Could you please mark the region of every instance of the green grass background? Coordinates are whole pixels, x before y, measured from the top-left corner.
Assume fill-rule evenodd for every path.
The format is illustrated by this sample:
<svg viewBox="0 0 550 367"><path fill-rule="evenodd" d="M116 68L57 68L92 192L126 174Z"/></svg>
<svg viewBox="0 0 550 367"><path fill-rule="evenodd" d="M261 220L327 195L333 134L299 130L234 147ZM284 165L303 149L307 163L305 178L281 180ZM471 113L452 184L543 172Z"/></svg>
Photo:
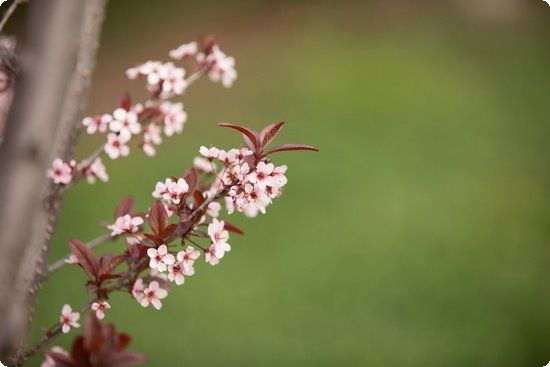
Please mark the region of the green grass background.
<svg viewBox="0 0 550 367"><path fill-rule="evenodd" d="M167 50L202 33L217 33L223 50L236 57L239 79L229 91L202 79L183 99L190 117L182 135L166 139L153 160L136 151L128 158L108 162L109 184L77 185L67 196L51 254L52 261L67 253L67 238L89 240L102 233L98 222L111 219L113 205L124 195L133 195L141 209L147 208L155 181L184 172L202 144L228 148L240 143L237 133L215 127L222 119L256 128L278 120L289 122L277 140L320 146L321 153L287 153L276 156L276 162L289 165L289 183L284 195L264 215L250 221L235 214L231 219L245 230L245 237L232 236L233 251L215 268L199 262L196 275L169 295L161 312L143 308L126 295L114 296L107 319L134 336L133 349L145 352L153 366L541 366L550 360L550 155L550 122L548 117L550 81L550 9L541 1L532 1L518 19L501 21L469 17L458 8L425 2L389 10L380 2L200 2L115 0L109 7L88 113L112 111L120 94L128 89L138 98L145 96L142 84L125 80L124 69L146 59L168 60ZM43 327L54 323L64 302L77 307L87 299L82 287L85 277L78 268L65 268L52 278L39 297L34 339ZM83 157L99 143L98 139L82 136L77 153ZM57 344L67 347L73 334L59 338ZM105 248L115 252L121 244ZM28 365L39 366L39 358Z"/></svg>

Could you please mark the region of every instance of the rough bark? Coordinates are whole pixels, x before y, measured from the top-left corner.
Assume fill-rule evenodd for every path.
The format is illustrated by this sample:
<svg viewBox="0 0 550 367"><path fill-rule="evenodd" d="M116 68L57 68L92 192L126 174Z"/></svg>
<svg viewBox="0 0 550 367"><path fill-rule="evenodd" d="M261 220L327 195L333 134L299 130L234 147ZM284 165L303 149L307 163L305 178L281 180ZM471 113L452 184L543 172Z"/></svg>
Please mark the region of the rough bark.
<svg viewBox="0 0 550 367"><path fill-rule="evenodd" d="M47 263L47 256L59 213L63 191L55 188L46 177L46 172L55 156L67 159L73 147L79 130L81 111L87 98L103 17L106 0L34 0L29 3L26 31L26 41L21 54L21 73L17 84L14 102L10 114L4 143L0 147L0 249L2 253L0 260L0 351L0 360L14 355L25 341L33 318L36 295L41 286Z"/></svg>

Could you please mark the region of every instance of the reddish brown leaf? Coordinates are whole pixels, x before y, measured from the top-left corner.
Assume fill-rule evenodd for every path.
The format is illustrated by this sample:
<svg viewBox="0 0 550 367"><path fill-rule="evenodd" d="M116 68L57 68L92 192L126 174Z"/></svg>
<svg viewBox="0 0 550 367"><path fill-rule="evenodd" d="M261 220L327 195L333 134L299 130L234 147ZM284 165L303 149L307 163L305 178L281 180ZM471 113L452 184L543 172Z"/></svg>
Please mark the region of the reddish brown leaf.
<svg viewBox="0 0 550 367"><path fill-rule="evenodd" d="M110 273L108 274L103 274L99 276L99 282L103 282L107 280L116 279L117 279L123 276L123 274L121 273L114 274Z"/></svg>
<svg viewBox="0 0 550 367"><path fill-rule="evenodd" d="M93 354L99 354L106 342L105 337L102 331L102 325L95 315L94 313L90 313L86 319L83 330L83 345L85 349Z"/></svg>
<svg viewBox="0 0 550 367"><path fill-rule="evenodd" d="M311 146L304 145L298 144L284 144L275 147L264 154L266 156L268 155L276 152L289 151L306 150L311 151L319 151L319 149L315 147Z"/></svg>
<svg viewBox="0 0 550 367"><path fill-rule="evenodd" d="M258 138L258 134L254 131L245 127L226 122L221 122L217 124L221 127L227 127L239 131L247 137L255 148L254 151L256 151L259 146Z"/></svg>
<svg viewBox="0 0 550 367"><path fill-rule="evenodd" d="M119 102L120 109L121 108L122 108L127 111L129 111L132 105L131 97L130 96L129 92L125 92L121 98Z"/></svg>
<svg viewBox="0 0 550 367"><path fill-rule="evenodd" d="M54 361L63 366L66 366L77 367L77 365L75 361L70 357L65 355L58 352L50 351L48 351L44 353L54 360Z"/></svg>
<svg viewBox="0 0 550 367"><path fill-rule="evenodd" d="M132 215L134 206L134 203L132 197L128 196L121 200L118 204L115 210L114 215L115 219L121 216L128 214Z"/></svg>
<svg viewBox="0 0 550 367"><path fill-rule="evenodd" d="M267 126L261 131L260 136L260 151L263 151L277 135L284 124L285 123L284 121L275 124L271 124Z"/></svg>
<svg viewBox="0 0 550 367"><path fill-rule="evenodd" d="M194 198L196 207L197 209L205 200L205 199L203 195L200 191L196 190L193 193Z"/></svg>
<svg viewBox="0 0 550 367"><path fill-rule="evenodd" d="M225 220L224 229L225 229L229 231L237 234L244 235L244 231L243 231L237 227L230 223L226 221Z"/></svg>
<svg viewBox="0 0 550 367"><path fill-rule="evenodd" d="M187 182L190 191L194 189L197 183L197 173L195 169L193 168L189 168L185 170L183 177L186 182Z"/></svg>
<svg viewBox="0 0 550 367"><path fill-rule="evenodd" d="M165 209L163 205L159 200L155 200L151 206L149 212L148 221L151 228L153 232L159 236L161 236L164 229L168 224L168 216Z"/></svg>
<svg viewBox="0 0 550 367"><path fill-rule="evenodd" d="M135 352L119 352L117 353L113 353L109 355L105 358L104 365L111 367L127 367L136 366L142 364L146 362L146 358L142 354Z"/></svg>
<svg viewBox="0 0 550 367"><path fill-rule="evenodd" d="M119 333L117 336L117 341L115 347L117 351L119 351L123 350L130 344L132 339L131 336L125 333Z"/></svg>
<svg viewBox="0 0 550 367"><path fill-rule="evenodd" d="M99 265L96 257L89 247L80 241L76 239L69 240L69 244L72 253L76 258L79 264L90 276L95 277L99 274Z"/></svg>

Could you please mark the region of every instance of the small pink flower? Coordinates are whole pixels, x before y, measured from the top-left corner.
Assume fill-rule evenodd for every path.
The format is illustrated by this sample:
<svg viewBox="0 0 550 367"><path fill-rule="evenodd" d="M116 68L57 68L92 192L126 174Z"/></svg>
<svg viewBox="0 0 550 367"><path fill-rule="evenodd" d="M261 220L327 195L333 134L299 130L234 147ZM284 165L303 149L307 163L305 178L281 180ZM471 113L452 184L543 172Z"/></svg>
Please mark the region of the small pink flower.
<svg viewBox="0 0 550 367"><path fill-rule="evenodd" d="M97 132L103 133L107 131L108 125L112 120L112 116L108 114L105 114L92 117L85 117L82 122L83 126L87 128L86 130L88 134L93 134Z"/></svg>
<svg viewBox="0 0 550 367"><path fill-rule="evenodd" d="M169 52L169 56L173 58L173 59L180 60L184 59L190 56L194 56L197 52L198 51L198 47L197 42L191 42L189 43L180 45L180 46L175 49L174 49Z"/></svg>
<svg viewBox="0 0 550 367"><path fill-rule="evenodd" d="M217 82L221 81L222 85L227 88L231 87L237 77L237 73L235 69L235 58L226 56L220 49L218 45L214 45L211 52L207 55L200 53L196 55L196 59L199 65L207 65L209 68L208 76L213 82Z"/></svg>
<svg viewBox="0 0 550 367"><path fill-rule="evenodd" d="M87 169L84 169L84 174L86 178L88 183L92 184L96 182L96 178L106 183L109 179L109 176L107 175L105 167L100 157L97 157L93 162Z"/></svg>
<svg viewBox="0 0 550 367"><path fill-rule="evenodd" d="M172 203L178 205L181 201L181 197L189 191L189 187L187 183L183 178L179 178L177 181L173 181L171 178L167 178L164 183L158 181L152 194L153 197L158 198L162 198L165 202Z"/></svg>
<svg viewBox="0 0 550 367"><path fill-rule="evenodd" d="M113 113L113 120L109 123L109 129L113 132L117 132L121 136L125 137L129 140L133 134L134 135L141 133L141 125L139 124L137 114L133 111L128 111L122 108L117 108Z"/></svg>
<svg viewBox="0 0 550 367"><path fill-rule="evenodd" d="M96 312L96 315L99 320L102 320L105 316L106 309L107 310L111 308L111 307L109 303L105 301L97 301L99 302L95 302L91 305L91 309Z"/></svg>
<svg viewBox="0 0 550 367"><path fill-rule="evenodd" d="M181 95L187 86L187 82L184 77L185 75L185 71L183 68L174 66L173 62L169 62L162 65L159 69L158 74L162 82L162 88L163 96L167 97L172 95L172 93L176 95Z"/></svg>
<svg viewBox="0 0 550 367"><path fill-rule="evenodd" d="M153 281L149 284L148 288L144 289L143 293L143 297L140 301L140 303L143 307L147 307L151 303L155 309L160 310L162 306L161 300L167 297L168 291L160 287L158 281Z"/></svg>
<svg viewBox="0 0 550 367"><path fill-rule="evenodd" d="M212 217L215 218L217 218L221 209L221 204L215 201L213 202L211 202L207 207L207 214Z"/></svg>
<svg viewBox="0 0 550 367"><path fill-rule="evenodd" d="M129 140L129 136L119 135L114 133L110 133L107 137L107 142L104 149L108 156L112 159L116 159L122 156L128 156L130 151L128 146L126 144Z"/></svg>
<svg viewBox="0 0 550 367"><path fill-rule="evenodd" d="M77 260L76 256L73 255L75 254L72 254L63 261L67 264L73 265L74 264L78 264L78 260Z"/></svg>
<svg viewBox="0 0 550 367"><path fill-rule="evenodd" d="M50 356L46 354L45 356L45 360L42 362L41 367L57 367L58 365L56 361ZM69 353L65 350L59 346L55 346L50 349L51 352L54 352L64 356L69 357Z"/></svg>
<svg viewBox="0 0 550 367"><path fill-rule="evenodd" d="M204 158L200 157L195 157L193 161L194 167L198 170L207 173L213 173L216 167L215 164Z"/></svg>
<svg viewBox="0 0 550 367"><path fill-rule="evenodd" d="M161 129L158 125L151 123L146 130L143 136L143 141L142 148L148 156L155 156L156 152L154 145L158 145L162 143L161 133Z"/></svg>
<svg viewBox="0 0 550 367"><path fill-rule="evenodd" d="M68 163L63 162L59 157L53 160L52 168L48 170L48 176L52 179L55 184L61 184L65 185L69 184L72 180L72 173L76 165L76 161L72 160Z"/></svg>
<svg viewBox="0 0 550 367"><path fill-rule="evenodd" d="M138 278L134 283L134 284L132 288L132 294L135 299L140 303L144 297L144 293L143 293L145 288L143 282L142 278Z"/></svg>
<svg viewBox="0 0 550 367"><path fill-rule="evenodd" d="M273 186L275 181L271 175L273 173L275 166L271 163L259 162L255 169L248 177L248 181L256 185L262 189L265 189L266 185Z"/></svg>
<svg viewBox="0 0 550 367"><path fill-rule="evenodd" d="M215 245L212 244L209 248L205 253L205 258L206 262L212 265L216 265L218 264L220 260L216 255L216 250Z"/></svg>
<svg viewBox="0 0 550 367"><path fill-rule="evenodd" d="M70 331L71 328L76 328L80 327L78 321L81 315L77 312L72 312L72 309L70 305L67 304L63 306L60 319L60 322L62 326L62 332L66 334Z"/></svg>
<svg viewBox="0 0 550 367"><path fill-rule="evenodd" d="M219 221L218 219L214 218L212 222L208 226L208 234L212 240L213 244L219 244L225 242L229 239L229 232L224 229L225 223L224 221Z"/></svg>
<svg viewBox="0 0 550 367"><path fill-rule="evenodd" d="M151 269L156 269L160 272L163 272L167 270L167 265L171 265L175 263L175 258L172 254L168 253L167 246L163 244L158 249L152 248L147 249L147 253L150 259L149 265Z"/></svg>
<svg viewBox="0 0 550 367"><path fill-rule="evenodd" d="M163 102L160 107L160 111L162 112L164 116L163 120L164 126L164 132L166 136L170 136L181 133L183 129L184 125L187 120L187 112L183 110L183 103L179 102L180 103Z"/></svg>
<svg viewBox="0 0 550 367"><path fill-rule="evenodd" d="M211 160L218 157L219 151L219 149L215 147L208 148L204 146L201 146L199 150L200 154L207 158L207 159Z"/></svg>
<svg viewBox="0 0 550 367"><path fill-rule="evenodd" d="M114 224L107 226L107 228L111 230L111 235L116 236L125 233L134 233L140 231L140 226L144 223L143 218L138 216L132 217L128 214L126 214L117 218Z"/></svg>
<svg viewBox="0 0 550 367"><path fill-rule="evenodd" d="M235 149L231 149L228 151L220 150L218 155L218 159L223 162L226 166L238 163L239 159L239 150Z"/></svg>

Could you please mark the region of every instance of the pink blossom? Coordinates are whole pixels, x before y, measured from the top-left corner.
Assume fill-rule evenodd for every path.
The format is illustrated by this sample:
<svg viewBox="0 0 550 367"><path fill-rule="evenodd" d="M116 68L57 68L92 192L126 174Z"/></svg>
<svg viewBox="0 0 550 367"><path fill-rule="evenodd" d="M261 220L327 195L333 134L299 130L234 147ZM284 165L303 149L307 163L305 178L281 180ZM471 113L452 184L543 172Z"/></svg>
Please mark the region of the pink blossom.
<svg viewBox="0 0 550 367"><path fill-rule="evenodd" d="M266 163L262 161L258 163L255 170L248 175L248 181L256 185L261 189L265 189L266 185L274 186L275 182L271 174L273 173L275 166L271 163Z"/></svg>
<svg viewBox="0 0 550 367"><path fill-rule="evenodd" d="M56 361L50 356L46 354L45 356L45 360L42 362L41 367L57 367L58 365ZM64 356L69 357L69 353L65 350L59 346L55 346L50 349L50 351Z"/></svg>
<svg viewBox="0 0 550 367"><path fill-rule="evenodd" d="M52 168L48 170L48 176L52 179L55 184L61 184L65 185L69 184L72 180L72 173L76 165L76 161L72 160L68 163L63 162L59 157L53 160Z"/></svg>
<svg viewBox="0 0 550 367"><path fill-rule="evenodd" d="M144 223L143 218L138 216L132 217L128 214L126 214L117 218L114 224L107 226L107 228L111 230L111 235L116 236L125 233L134 233L140 231L140 226Z"/></svg>
<svg viewBox="0 0 550 367"><path fill-rule="evenodd" d="M215 147L208 148L204 146L201 146L199 150L200 154L207 158L207 159L211 160L218 157L219 151L219 149Z"/></svg>
<svg viewBox="0 0 550 367"><path fill-rule="evenodd" d="M216 255L216 248L214 244L212 244L206 252L205 250L205 258L206 262L212 265L216 265L218 264L220 260Z"/></svg>
<svg viewBox="0 0 550 367"><path fill-rule="evenodd" d="M70 331L71 328L76 328L80 327L78 321L81 315L77 312L72 312L72 309L70 305L67 304L63 306L60 319L60 322L62 326L62 332L66 334Z"/></svg>
<svg viewBox="0 0 550 367"><path fill-rule="evenodd" d="M196 59L199 64L208 65L209 69L208 75L213 82L217 82L221 81L222 85L227 88L231 87L237 77L237 73L235 69L235 58L226 56L220 49L218 45L214 45L211 52L207 55L201 53L197 54Z"/></svg>
<svg viewBox="0 0 550 367"><path fill-rule="evenodd" d="M167 297L168 291L160 287L158 281L153 281L149 284L148 288L144 289L143 293L143 297L140 301L140 303L143 307L147 307L151 303L155 309L160 310L162 306L161 300Z"/></svg>
<svg viewBox="0 0 550 367"><path fill-rule="evenodd" d="M85 117L82 122L83 126L87 128L86 130L88 134L93 134L97 132L103 133L107 131L108 125L112 120L112 116L108 114L105 114L92 117Z"/></svg>
<svg viewBox="0 0 550 367"><path fill-rule="evenodd" d="M96 317L100 320L102 320L105 316L106 309L107 310L111 308L111 307L109 303L105 301L100 301L92 303L91 308L92 310L96 312Z"/></svg>
<svg viewBox="0 0 550 367"><path fill-rule="evenodd" d="M177 60L181 60L194 55L198 52L198 47L197 42L191 42L189 43L180 45L180 46L175 49L174 49L169 52L169 56Z"/></svg>
<svg viewBox="0 0 550 367"><path fill-rule="evenodd" d="M72 254L63 261L67 264L73 265L74 264L78 264L78 260L77 260L76 256L73 255L75 254Z"/></svg>
<svg viewBox="0 0 550 367"><path fill-rule="evenodd" d="M213 243L217 245L225 242L229 239L229 235L228 231L224 229L225 223L224 221L219 221L218 219L214 218L212 222L208 226L208 233Z"/></svg>
<svg viewBox="0 0 550 367"><path fill-rule="evenodd" d="M213 173L216 167L215 164L204 158L200 157L195 157L193 161L194 167L198 170L207 173Z"/></svg>
<svg viewBox="0 0 550 367"><path fill-rule="evenodd" d="M215 201L212 201L207 207L207 214L212 217L215 218L217 218L221 209L221 204Z"/></svg>
<svg viewBox="0 0 550 367"><path fill-rule="evenodd" d="M164 124L164 133L168 136L181 133L184 125L187 120L187 113L183 109L183 103L179 102L179 103L164 102L160 105L160 109L164 116L163 120Z"/></svg>
<svg viewBox="0 0 550 367"><path fill-rule="evenodd" d="M168 253L167 245L162 244L158 249L152 248L147 249L147 253L150 259L149 265L151 269L156 269L160 272L163 272L167 270L167 265L171 265L175 263L175 258L172 254Z"/></svg>
<svg viewBox="0 0 550 367"><path fill-rule="evenodd" d="M194 274L194 263L200 256L200 252L193 247L192 246L188 246L185 251L181 251L177 253L177 258L179 262L183 263L184 267L185 275L190 276Z"/></svg>
<svg viewBox="0 0 550 367"><path fill-rule="evenodd" d="M138 120L137 114L133 111L128 111L122 108L117 108L113 113L113 119L109 125L109 129L113 132L119 133L119 135L130 139L132 135L140 134L141 130L141 126Z"/></svg>
<svg viewBox="0 0 550 367"><path fill-rule="evenodd" d="M122 135L118 135L114 133L110 133L107 137L107 142L104 148L105 151L111 159L116 159L121 156L129 156L129 147L125 144L129 141L129 137Z"/></svg>
<svg viewBox="0 0 550 367"><path fill-rule="evenodd" d="M226 165L226 166L238 163L239 159L239 153L240 153L238 149L231 149L228 151L220 150L218 155L218 159Z"/></svg>
<svg viewBox="0 0 550 367"><path fill-rule="evenodd" d="M156 152L154 145L158 145L162 143L161 133L161 129L158 125L151 123L146 130L143 137L143 141L142 148L147 156L155 156Z"/></svg>
<svg viewBox="0 0 550 367"><path fill-rule="evenodd" d="M189 187L187 183L183 178L179 178L177 181L173 181L171 178L167 178L164 183L158 181L152 194L153 197L157 198L161 198L165 201L176 205L180 203L183 195L189 191Z"/></svg>
<svg viewBox="0 0 550 367"><path fill-rule="evenodd" d="M135 299L141 304L141 300L145 297L143 293L145 289L142 278L138 278L134 283L132 289L132 294Z"/></svg>
<svg viewBox="0 0 550 367"><path fill-rule="evenodd" d="M181 95L187 86L187 82L184 77L185 75L185 71L183 68L174 66L173 62L169 62L164 64L159 68L158 75L162 82L162 91L165 97L169 97L173 94L177 95Z"/></svg>
<svg viewBox="0 0 550 367"><path fill-rule="evenodd" d="M84 170L84 174L86 178L88 183L92 184L96 182L96 178L104 182L107 182L109 178L106 172L105 167L100 157L99 157L94 160L92 164Z"/></svg>

